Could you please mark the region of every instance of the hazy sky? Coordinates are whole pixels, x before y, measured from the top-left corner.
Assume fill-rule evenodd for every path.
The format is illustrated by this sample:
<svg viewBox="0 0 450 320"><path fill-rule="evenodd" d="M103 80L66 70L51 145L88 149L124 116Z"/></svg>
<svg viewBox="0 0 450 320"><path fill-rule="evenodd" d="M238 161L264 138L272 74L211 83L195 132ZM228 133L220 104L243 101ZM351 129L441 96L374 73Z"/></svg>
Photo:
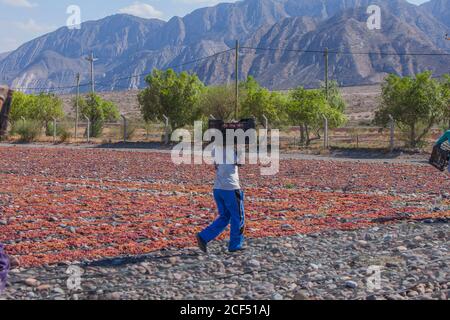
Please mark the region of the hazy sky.
<svg viewBox="0 0 450 320"><path fill-rule="evenodd" d="M40 35L47 33L65 25L69 16L66 12L69 5L78 5L81 9L81 17L82 21L99 19L109 15L122 12L125 13L136 14L148 18L153 17L167 20L174 16L183 16L188 13L197 8L214 5L220 2L234 2L237 0L229 0L225 1L215 0L144 0L140 1L132 0L114 0L112 1L100 0L0 0L1 7L0 14L0 53L15 49L22 44ZM420 4L428 0L407 0L413 3Z"/></svg>

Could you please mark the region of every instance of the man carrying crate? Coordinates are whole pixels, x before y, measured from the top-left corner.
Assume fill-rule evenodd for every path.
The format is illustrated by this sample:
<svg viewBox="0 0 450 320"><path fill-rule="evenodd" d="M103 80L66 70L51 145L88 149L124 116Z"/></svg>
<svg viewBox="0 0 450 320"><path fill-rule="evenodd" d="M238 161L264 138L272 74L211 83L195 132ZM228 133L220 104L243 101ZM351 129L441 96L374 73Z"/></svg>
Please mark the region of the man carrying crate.
<svg viewBox="0 0 450 320"><path fill-rule="evenodd" d="M218 208L219 216L212 224L197 235L197 239L199 247L203 252L207 253L207 245L223 233L226 228L230 225L230 232L229 253L244 251L245 216L244 199L244 193L241 188L239 177L239 162L236 144L232 146L216 146L211 156L215 158L216 176L214 187L214 197ZM232 130L241 129L245 131L256 128L256 124L254 119L244 119L239 122L225 124L222 120L211 120L209 124L209 129L217 129L226 135L227 130Z"/></svg>
<svg viewBox="0 0 450 320"><path fill-rule="evenodd" d="M222 149L216 148L211 156L216 157L217 152L223 155L223 161L215 164L216 170L216 177L214 187L214 197L218 208L219 216L210 226L197 235L199 247L203 252L207 253L207 244L215 239L230 225L231 227L229 249L231 253L243 250L245 225L244 198L244 193L241 189L239 180L238 163L237 155L235 151L231 154L227 154L226 148Z"/></svg>

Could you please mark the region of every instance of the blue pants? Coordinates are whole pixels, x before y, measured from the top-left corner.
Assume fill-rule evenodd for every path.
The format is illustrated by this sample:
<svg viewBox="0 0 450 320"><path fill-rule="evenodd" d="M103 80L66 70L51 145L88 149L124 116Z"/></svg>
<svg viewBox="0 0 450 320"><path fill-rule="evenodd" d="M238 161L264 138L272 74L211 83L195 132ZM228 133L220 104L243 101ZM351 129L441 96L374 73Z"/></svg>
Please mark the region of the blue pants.
<svg viewBox="0 0 450 320"><path fill-rule="evenodd" d="M200 233L200 237L206 242L208 243L214 240L222 233L223 233L230 223L231 226L229 249L231 251L240 250L243 246L244 242L245 222L244 199L244 193L240 190L231 191L221 190L214 190L214 197L218 207L219 215L216 221Z"/></svg>

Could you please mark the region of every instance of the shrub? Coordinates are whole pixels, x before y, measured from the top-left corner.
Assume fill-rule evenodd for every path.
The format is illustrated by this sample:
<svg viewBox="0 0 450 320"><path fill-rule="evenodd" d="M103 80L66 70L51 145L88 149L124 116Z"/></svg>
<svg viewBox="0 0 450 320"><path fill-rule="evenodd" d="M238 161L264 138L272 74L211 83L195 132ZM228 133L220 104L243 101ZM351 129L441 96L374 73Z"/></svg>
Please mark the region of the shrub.
<svg viewBox="0 0 450 320"><path fill-rule="evenodd" d="M71 139L72 135L70 131L70 124L66 122L58 122L56 128L56 134L59 139L60 142L65 142ZM46 136L50 136L53 137L54 133L54 124L55 123L51 122L46 126Z"/></svg>
<svg viewBox="0 0 450 320"><path fill-rule="evenodd" d="M127 122L126 135L126 139L129 140L133 139L139 127L137 123L130 121ZM119 126L114 127L111 131L111 135L115 138L113 139L123 140L124 134L124 130L123 123Z"/></svg>
<svg viewBox="0 0 450 320"><path fill-rule="evenodd" d="M72 134L67 130L65 130L61 132L59 136L61 144L62 143L69 141L72 137Z"/></svg>
<svg viewBox="0 0 450 320"><path fill-rule="evenodd" d="M54 134L54 124L53 122L49 122L46 126L45 131L45 135L49 137L52 137ZM57 123L56 134L59 135L60 133L61 128L59 123Z"/></svg>
<svg viewBox="0 0 450 320"><path fill-rule="evenodd" d="M66 122L62 122L57 124L57 136L59 137L59 141L62 143L69 141L72 137L72 133L70 132L71 124Z"/></svg>
<svg viewBox="0 0 450 320"><path fill-rule="evenodd" d="M138 128L137 124L130 122L128 122L127 125L126 136L127 134L127 140L129 140L133 139L135 135Z"/></svg>
<svg viewBox="0 0 450 320"><path fill-rule="evenodd" d="M14 132L20 136L20 141L23 142L32 142L36 140L40 135L42 130L42 127L41 122L34 120L26 120L24 121L19 121L14 124L13 132Z"/></svg>
<svg viewBox="0 0 450 320"><path fill-rule="evenodd" d="M91 123L90 130L90 137L98 137L101 135L105 121L117 121L120 117L119 111L116 105L112 102L103 99L99 96L91 93L86 96L86 98L80 97L79 102L80 114L84 114L89 118ZM73 101L74 108L75 110L76 101L77 100Z"/></svg>

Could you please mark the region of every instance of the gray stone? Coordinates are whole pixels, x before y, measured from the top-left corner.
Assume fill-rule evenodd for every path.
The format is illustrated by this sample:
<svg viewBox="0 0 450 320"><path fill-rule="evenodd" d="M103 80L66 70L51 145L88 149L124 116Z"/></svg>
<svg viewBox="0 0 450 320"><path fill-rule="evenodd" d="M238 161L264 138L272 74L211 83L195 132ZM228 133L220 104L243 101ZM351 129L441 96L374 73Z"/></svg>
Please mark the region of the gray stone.
<svg viewBox="0 0 450 320"><path fill-rule="evenodd" d="M354 289L358 288L358 283L354 281L349 281L351 280L345 282L345 286L348 288Z"/></svg>
<svg viewBox="0 0 450 320"><path fill-rule="evenodd" d="M274 293L271 298L273 299L271 300L283 300L283 296L282 295L278 293Z"/></svg>

